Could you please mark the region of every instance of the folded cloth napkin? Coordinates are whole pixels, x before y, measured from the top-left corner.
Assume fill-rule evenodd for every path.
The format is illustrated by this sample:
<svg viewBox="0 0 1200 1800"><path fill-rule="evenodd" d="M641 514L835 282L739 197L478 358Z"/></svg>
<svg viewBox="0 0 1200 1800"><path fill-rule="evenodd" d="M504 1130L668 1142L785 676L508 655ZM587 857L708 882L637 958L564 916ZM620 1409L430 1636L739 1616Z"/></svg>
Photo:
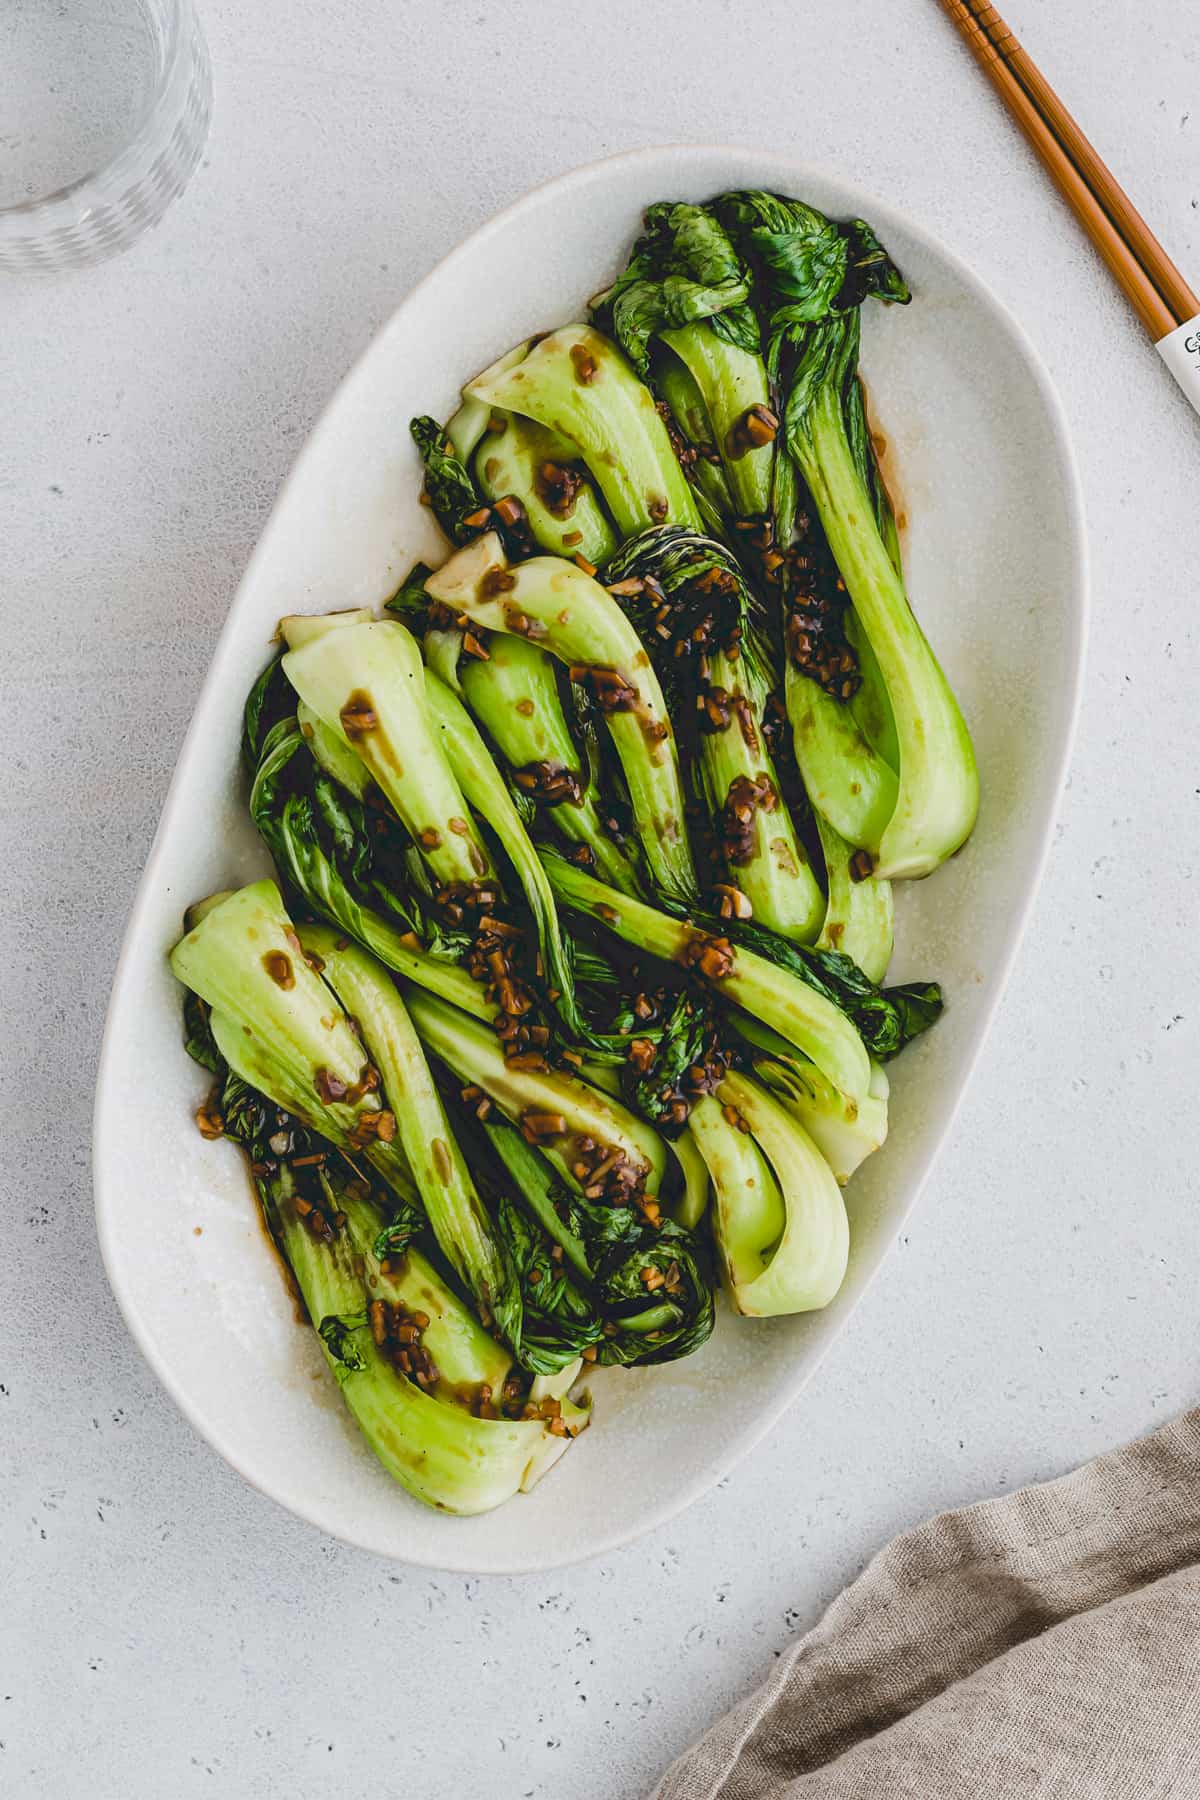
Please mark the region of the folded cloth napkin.
<svg viewBox="0 0 1200 1800"><path fill-rule="evenodd" d="M1200 1800L1200 1408L1146 1438L1053 1482L939 1516L894 1540L783 1659L764 1686L725 1717L665 1774L654 1800L1043 1800Z"/></svg>

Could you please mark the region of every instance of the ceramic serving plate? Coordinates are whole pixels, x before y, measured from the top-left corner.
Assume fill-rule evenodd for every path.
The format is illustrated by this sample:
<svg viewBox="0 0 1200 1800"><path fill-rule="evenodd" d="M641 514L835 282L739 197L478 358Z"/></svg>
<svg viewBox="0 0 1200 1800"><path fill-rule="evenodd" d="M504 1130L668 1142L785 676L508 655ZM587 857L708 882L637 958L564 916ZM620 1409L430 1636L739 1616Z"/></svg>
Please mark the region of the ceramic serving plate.
<svg viewBox="0 0 1200 1800"><path fill-rule="evenodd" d="M1031 345L975 275L904 215L833 176L745 150L675 146L585 166L526 197L468 239L410 294L343 383L297 461L241 583L189 732L130 920L108 1016L96 1102L95 1177L100 1243L115 1294L146 1359L194 1426L248 1480L299 1515L351 1543L413 1563L470 1572L543 1570L607 1550L673 1515L731 1469L794 1399L844 1325L911 1208L953 1119L1021 937L1047 850L1071 740L1085 641L1085 561L1078 482L1059 406ZM892 1136L847 1190L854 1247L839 1299L822 1314L762 1322L721 1316L714 1339L695 1357L649 1372L604 1371L594 1384L595 1423L535 1493L481 1519L457 1520L425 1510L386 1477L362 1441L281 1281L237 1151L201 1139L192 1118L207 1083L181 1047L180 995L165 962L189 900L264 874L269 864L246 815L237 753L241 704L283 613L381 603L419 555L440 557L406 424L413 413L450 414L461 383L520 337L574 318L620 264L646 204L664 197L699 200L740 185L800 194L834 216L864 216L877 227L915 292L909 309L868 308L864 321L864 370L905 528L910 593L971 722L983 781L980 823L967 849L933 879L901 888L894 979L937 976L949 1001L942 1021L893 1066Z"/></svg>

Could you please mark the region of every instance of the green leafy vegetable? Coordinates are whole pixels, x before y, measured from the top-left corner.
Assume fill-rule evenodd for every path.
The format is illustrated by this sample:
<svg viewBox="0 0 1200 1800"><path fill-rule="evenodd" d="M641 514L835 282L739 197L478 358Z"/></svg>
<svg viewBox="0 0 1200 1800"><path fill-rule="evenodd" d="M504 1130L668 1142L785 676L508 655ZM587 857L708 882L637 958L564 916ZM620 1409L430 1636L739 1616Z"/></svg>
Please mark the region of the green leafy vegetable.
<svg viewBox="0 0 1200 1800"><path fill-rule="evenodd" d="M185 1048L193 1060L215 1074L222 1069L223 1064L209 1026L207 1009L197 995L189 991L185 996L184 1013Z"/></svg>
<svg viewBox="0 0 1200 1800"><path fill-rule="evenodd" d="M669 398L673 385L669 371L677 358L695 385L704 424L680 425L715 446L723 464L731 514L765 514L770 503L773 444L777 421L770 410L767 374L760 353L759 323L749 302L752 288L748 269L711 208L681 203L659 203L646 210L644 232L618 282L593 302L594 317L610 328L638 371ZM652 341L659 354L651 366Z"/></svg>
<svg viewBox="0 0 1200 1800"><path fill-rule="evenodd" d="M734 922L726 928L735 941L778 968L792 974L825 997L852 1021L871 1055L882 1063L894 1057L915 1037L935 1023L944 1006L939 985L935 983L916 983L880 989L844 952L792 946L751 924Z"/></svg>
<svg viewBox="0 0 1200 1800"><path fill-rule="evenodd" d="M587 1422L587 1412L563 1401L561 1437L541 1418L503 1419L492 1402L505 1391L511 1362L408 1239L408 1224L384 1225L386 1204L334 1148L221 1063L220 1110L227 1136L247 1149L266 1221L291 1271L343 1396L384 1468L419 1499L453 1513L488 1511L538 1479ZM422 1322L415 1334L421 1352L410 1374L389 1358L386 1331L377 1347L375 1313Z"/></svg>
<svg viewBox="0 0 1200 1800"><path fill-rule="evenodd" d="M474 1297L482 1318L494 1320L519 1360L523 1360L524 1329L520 1294L508 1249L477 1193L429 1069L414 1025L397 989L385 970L358 946L345 944L329 926L302 926L299 938L307 955L319 963L325 981L355 1021L393 1120L393 1127L437 1244L455 1274Z"/></svg>
<svg viewBox="0 0 1200 1800"><path fill-rule="evenodd" d="M533 795L540 816L580 851L603 878L626 891L639 891L641 884L635 854L615 839L608 824L614 813L598 786L595 730L581 734L582 744L573 737L560 696L553 657L530 639L500 632L489 634L487 659L467 657L459 670L461 690L468 706L498 750L518 791Z"/></svg>
<svg viewBox="0 0 1200 1800"><path fill-rule="evenodd" d="M368 1326L365 1312L346 1319L332 1314L321 1319L317 1327L317 1331L331 1360L348 1372L357 1373L367 1371L367 1361L356 1341Z"/></svg>
<svg viewBox="0 0 1200 1800"><path fill-rule="evenodd" d="M171 966L179 980L208 1004L211 1036L225 1063L248 1084L343 1149L360 1150L404 1202L415 1197L410 1172L389 1133L390 1116L368 1078L364 1049L324 982L307 961L275 884L262 880L227 897L180 940L171 953Z"/></svg>
<svg viewBox="0 0 1200 1800"><path fill-rule="evenodd" d="M402 583L386 602L386 609L397 617L416 636L420 636L425 630L429 609L429 598L425 590L425 583L433 571L427 563L418 560L412 567Z"/></svg>
<svg viewBox="0 0 1200 1800"><path fill-rule="evenodd" d="M377 1260L382 1261L403 1256L425 1225L424 1213L415 1204L403 1208L376 1237L373 1242L373 1253Z"/></svg>
<svg viewBox="0 0 1200 1800"><path fill-rule="evenodd" d="M809 942L818 934L826 904L786 805L765 732L765 712L773 680L772 622L729 551L716 540L664 526L629 542L610 566L610 576L645 645L650 645L700 793L727 883L744 896L756 921L786 937Z"/></svg>
<svg viewBox="0 0 1200 1800"><path fill-rule="evenodd" d="M503 1388L507 1361L432 1270L409 1251L404 1276L396 1280L372 1268L373 1288L366 1285L363 1263L370 1260L371 1204L339 1191L333 1196L348 1206L347 1223L324 1236L311 1231L312 1205L303 1190L303 1171L286 1164L255 1179L267 1221L291 1269L343 1398L386 1471L421 1501L450 1513L475 1514L493 1509L536 1479L571 1440L551 1437L545 1421L476 1415ZM434 1370L424 1386L389 1357L387 1338L379 1345L368 1323L372 1309L396 1305L402 1318L416 1314L428 1322L420 1332L420 1370Z"/></svg>
<svg viewBox="0 0 1200 1800"><path fill-rule="evenodd" d="M766 1023L807 1056L844 1092L855 1099L868 1092L870 1061L855 1022L844 1011L832 982L814 974L814 962L826 953L809 953L761 931L747 943L743 926L736 947L732 941L732 922L705 920L701 914L677 917L611 890L549 851L543 851L543 861L559 899L647 954L689 970L726 1000Z"/></svg>
<svg viewBox="0 0 1200 1800"><path fill-rule="evenodd" d="M686 203L664 202L649 206L644 216L644 229L621 276L592 302L592 313L612 333L643 378L649 373L651 339L667 328L679 328L699 320L707 321L721 338L750 352L759 349L759 325L749 304L750 284L745 268L718 220L707 208Z"/></svg>
<svg viewBox="0 0 1200 1800"><path fill-rule="evenodd" d="M801 203L756 191L723 195L714 207L755 274L755 304L765 327L768 372L782 399L785 449L807 486L886 690L898 742L898 789L888 818L872 820L865 848L880 875L916 877L931 873L967 839L978 808L978 780L970 738L955 698L909 606L893 550L886 505L872 453L857 370L861 305L868 296L905 304L909 290L874 235L860 220L840 227ZM807 781L805 736L797 732L796 755Z"/></svg>
<svg viewBox="0 0 1200 1800"><path fill-rule="evenodd" d="M475 478L484 497L495 504L493 522L501 525L513 508L503 503L517 501L534 542L545 551L569 557L578 556L601 567L615 551L617 539L595 489L579 461L578 447L533 421L512 413L491 413L492 425L480 444L474 463Z"/></svg>
<svg viewBox="0 0 1200 1800"><path fill-rule="evenodd" d="M666 427L657 412L653 398L615 345L589 326L578 324L563 327L543 337L520 364L497 376L488 374L469 384L466 392L497 409L530 418L576 445L621 536L667 520L698 528L699 519L687 480L674 454Z"/></svg>
<svg viewBox="0 0 1200 1800"><path fill-rule="evenodd" d="M820 812L813 810L825 864L828 898L817 949L838 951L850 958L872 982L883 981L893 949L894 911L892 884L884 879L861 880L855 878L853 849Z"/></svg>
<svg viewBox="0 0 1200 1800"><path fill-rule="evenodd" d="M491 858L447 761L428 710L424 669L416 640L398 620L339 627L283 658L284 673L302 699L359 758L408 831L437 883L470 885L495 872Z"/></svg>
<svg viewBox="0 0 1200 1800"><path fill-rule="evenodd" d="M530 1368L537 1366L542 1373L553 1373L600 1339L602 1326L596 1309L582 1294L552 1254L550 1240L543 1236L511 1198L504 1194L496 1202L497 1217L516 1270L523 1306L523 1339Z"/></svg>
<svg viewBox="0 0 1200 1800"><path fill-rule="evenodd" d="M883 1144L887 1136L889 1084L883 1066L873 1062L868 1093L856 1101L848 1098L778 1034L741 1013L731 1019L736 1032L750 1047L752 1073L797 1120L817 1146L840 1184L845 1185L862 1162Z"/></svg>
<svg viewBox="0 0 1200 1800"><path fill-rule="evenodd" d="M578 567L543 556L510 566L497 539L489 534L451 558L426 586L432 596L487 630L531 637L568 666L574 679L590 681L622 766L645 859L656 886L683 899L696 893L696 878L686 831L684 799L676 746L665 701L643 645L610 593Z"/></svg>
<svg viewBox="0 0 1200 1800"><path fill-rule="evenodd" d="M529 1213L547 1237L557 1245L592 1300L601 1324L595 1343L595 1360L602 1364L658 1363L689 1354L711 1334L714 1318L711 1288L696 1241L689 1232L669 1219L653 1225L635 1207L590 1201L553 1175L544 1157L507 1124L492 1120L485 1129Z"/></svg>
<svg viewBox="0 0 1200 1800"><path fill-rule="evenodd" d="M834 1298L845 1276L849 1247L848 1221L838 1182L816 1145L788 1111L760 1086L742 1074L730 1073L714 1095L702 1098L693 1110L692 1129L712 1179L715 1194L714 1229L731 1296L739 1313L761 1316L800 1312L826 1306ZM737 1123L730 1123L725 1108L736 1114Z"/></svg>
<svg viewBox="0 0 1200 1800"><path fill-rule="evenodd" d="M580 1008L575 992L573 965L560 926L554 896L515 800L491 757L477 728L459 699L430 670L426 680L426 697L432 722L439 735L451 769L476 813L488 822L513 867L528 905L553 1005L570 1043L586 1046L593 1055L624 1056L624 1047L594 1030Z"/></svg>
<svg viewBox="0 0 1200 1800"><path fill-rule="evenodd" d="M624 1107L577 1076L560 1069L530 1067L506 1058L494 1031L426 993L408 992L405 999L423 1043L461 1082L479 1088L512 1123L535 1132L540 1148L564 1179L579 1180L572 1172L583 1155L591 1158L594 1165L607 1164L604 1174L605 1190L656 1194L666 1165L666 1150L656 1131Z"/></svg>
<svg viewBox="0 0 1200 1800"><path fill-rule="evenodd" d="M426 492L438 523L449 539L456 544L467 543L478 531L481 523L469 524L468 520L481 509L481 501L469 471L459 458L445 430L432 417L422 416L411 420L410 430L424 464Z"/></svg>
<svg viewBox="0 0 1200 1800"><path fill-rule="evenodd" d="M286 888L310 912L337 925L393 970L487 1019L494 1013L481 988L458 963L469 943L466 934L445 929L403 877L402 851L382 814L369 831L363 807L320 772L294 719L281 720L267 739L251 786L250 813L272 854ZM337 813L341 826L332 832L326 821Z"/></svg>

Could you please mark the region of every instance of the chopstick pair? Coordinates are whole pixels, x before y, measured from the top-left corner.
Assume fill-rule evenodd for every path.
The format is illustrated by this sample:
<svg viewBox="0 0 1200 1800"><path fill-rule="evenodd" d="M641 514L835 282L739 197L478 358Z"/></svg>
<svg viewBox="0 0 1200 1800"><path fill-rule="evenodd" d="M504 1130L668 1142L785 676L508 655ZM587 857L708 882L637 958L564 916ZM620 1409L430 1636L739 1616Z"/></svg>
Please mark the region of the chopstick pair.
<svg viewBox="0 0 1200 1800"><path fill-rule="evenodd" d="M1192 405L1200 412L1200 301L1067 109L1003 20L987 0L939 0L944 10L955 23L981 66L1090 237Z"/></svg>

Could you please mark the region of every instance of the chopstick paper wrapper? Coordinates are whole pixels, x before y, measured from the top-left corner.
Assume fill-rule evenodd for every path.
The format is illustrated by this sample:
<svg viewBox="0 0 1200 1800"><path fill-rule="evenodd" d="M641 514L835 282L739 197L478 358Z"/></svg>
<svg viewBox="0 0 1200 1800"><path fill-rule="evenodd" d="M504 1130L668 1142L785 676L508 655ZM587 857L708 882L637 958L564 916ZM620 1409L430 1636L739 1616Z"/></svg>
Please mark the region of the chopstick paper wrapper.
<svg viewBox="0 0 1200 1800"><path fill-rule="evenodd" d="M1157 342L1157 349L1173 375L1196 409L1200 413L1200 314L1197 314Z"/></svg>

